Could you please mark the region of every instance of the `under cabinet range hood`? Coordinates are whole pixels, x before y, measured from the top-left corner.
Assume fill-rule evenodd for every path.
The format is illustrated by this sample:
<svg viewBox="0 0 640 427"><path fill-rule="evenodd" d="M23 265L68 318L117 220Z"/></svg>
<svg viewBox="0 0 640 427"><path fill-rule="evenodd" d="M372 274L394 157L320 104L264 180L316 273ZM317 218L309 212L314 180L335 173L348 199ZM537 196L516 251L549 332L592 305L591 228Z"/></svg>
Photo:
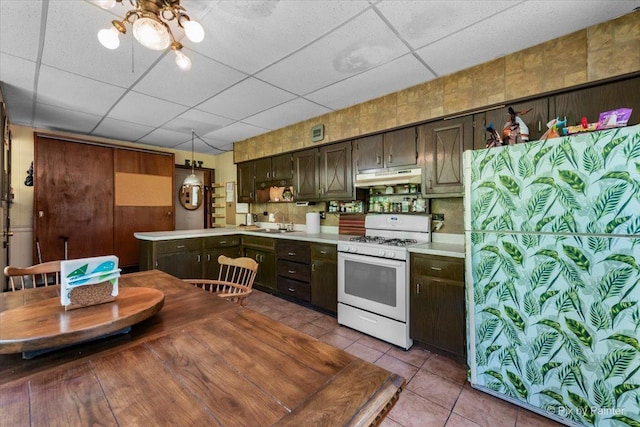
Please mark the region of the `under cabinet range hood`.
<svg viewBox="0 0 640 427"><path fill-rule="evenodd" d="M388 170L366 173L356 174L355 181L355 187L364 187L381 186L405 184L422 184L422 171L419 167L414 169Z"/></svg>

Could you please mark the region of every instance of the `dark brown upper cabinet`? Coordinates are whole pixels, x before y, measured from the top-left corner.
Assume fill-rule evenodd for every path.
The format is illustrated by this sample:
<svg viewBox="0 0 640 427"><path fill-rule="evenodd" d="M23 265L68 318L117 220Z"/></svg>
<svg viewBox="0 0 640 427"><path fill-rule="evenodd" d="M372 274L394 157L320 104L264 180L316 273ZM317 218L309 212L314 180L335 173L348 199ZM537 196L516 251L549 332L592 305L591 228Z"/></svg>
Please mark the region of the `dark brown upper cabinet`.
<svg viewBox="0 0 640 427"><path fill-rule="evenodd" d="M418 161L417 138L417 131L416 127L411 127L361 138L355 140L355 155L356 159L355 164L356 170L360 172L368 170L399 167L416 165Z"/></svg>
<svg viewBox="0 0 640 427"><path fill-rule="evenodd" d="M293 172L292 155L288 153L276 156L255 160L255 178L256 182L261 182L272 181L281 184L280 186L284 186L289 181L293 178Z"/></svg>
<svg viewBox="0 0 640 427"><path fill-rule="evenodd" d="M328 145L315 149L310 149L293 153L294 165L294 188L296 200L345 200L353 198L353 188L351 164L351 140L341 143Z"/></svg>
<svg viewBox="0 0 640 427"><path fill-rule="evenodd" d="M420 126L419 133L421 140L421 144L424 148L425 164L425 172L424 193L428 195L445 194L460 195L463 189L462 164L462 151L473 148L473 135L472 116L465 116L452 119L437 121Z"/></svg>
<svg viewBox="0 0 640 427"><path fill-rule="evenodd" d="M512 104L508 104L504 107L499 108L480 113L474 115L475 134L473 148L478 149L486 148L486 141L490 134L485 130L491 123L501 136L503 136L503 130L506 124L511 119L507 108L511 107L516 112L528 112L519 116L528 127L529 135L529 141L538 140L544 134L547 129L546 124L550 120L549 113L549 103L547 98L533 100Z"/></svg>
<svg viewBox="0 0 640 427"><path fill-rule="evenodd" d="M247 203L255 202L256 193L255 192L255 161L248 161L248 162L237 163L237 172L238 186L237 190L238 196L238 202Z"/></svg>

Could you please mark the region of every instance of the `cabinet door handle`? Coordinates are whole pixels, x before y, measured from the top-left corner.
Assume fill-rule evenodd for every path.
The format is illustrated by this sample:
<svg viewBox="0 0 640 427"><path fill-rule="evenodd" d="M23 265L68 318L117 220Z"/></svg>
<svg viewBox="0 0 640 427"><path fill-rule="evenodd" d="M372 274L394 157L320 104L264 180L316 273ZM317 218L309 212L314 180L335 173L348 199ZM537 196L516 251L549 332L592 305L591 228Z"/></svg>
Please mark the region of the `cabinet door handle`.
<svg viewBox="0 0 640 427"><path fill-rule="evenodd" d="M441 271L442 269L443 268L435 267L432 266L431 268L430 266L431 270Z"/></svg>
<svg viewBox="0 0 640 427"><path fill-rule="evenodd" d="M272 177L270 175L270 172L267 172L266 177L268 178Z"/></svg>
<svg viewBox="0 0 640 427"><path fill-rule="evenodd" d="M429 183L429 188L432 189L433 188L432 181L430 178Z"/></svg>
<svg viewBox="0 0 640 427"><path fill-rule="evenodd" d="M314 272L315 272L316 268L315 267L315 263L312 263L311 266L311 271Z"/></svg>
<svg viewBox="0 0 640 427"><path fill-rule="evenodd" d="M296 289L294 287L290 287L289 286L288 291L293 292L295 292Z"/></svg>
<svg viewBox="0 0 640 427"><path fill-rule="evenodd" d="M159 265L157 261L155 263L155 268L157 269Z"/></svg>
<svg viewBox="0 0 640 427"><path fill-rule="evenodd" d="M328 254L327 253L327 251L321 250L320 253L324 255Z"/></svg>
<svg viewBox="0 0 640 427"><path fill-rule="evenodd" d="M422 284L418 283L416 285L416 294L420 294L420 291L421 285Z"/></svg>
<svg viewBox="0 0 640 427"><path fill-rule="evenodd" d="M226 241L220 241L219 244L220 245L226 244L228 242Z"/></svg>
<svg viewBox="0 0 640 427"><path fill-rule="evenodd" d="M258 254L255 255L255 260L258 262L260 262L260 255Z"/></svg>
<svg viewBox="0 0 640 427"><path fill-rule="evenodd" d="M541 132L541 121L538 121L538 132Z"/></svg>
<svg viewBox="0 0 640 427"><path fill-rule="evenodd" d="M297 272L294 270L288 270L288 273L290 274L294 274Z"/></svg>
<svg viewBox="0 0 640 427"><path fill-rule="evenodd" d="M392 154L389 154L388 159L389 163L393 163L392 156Z"/></svg>
<svg viewBox="0 0 640 427"><path fill-rule="evenodd" d="M211 260L211 255L209 254L207 254L207 262L210 262Z"/></svg>
<svg viewBox="0 0 640 427"><path fill-rule="evenodd" d="M201 261L201 255L198 255L197 258L197 262L200 263Z"/></svg>
<svg viewBox="0 0 640 427"><path fill-rule="evenodd" d="M296 253L294 252L288 252L288 256L296 256Z"/></svg>
<svg viewBox="0 0 640 427"><path fill-rule="evenodd" d="M177 244L176 249L184 249L185 247L185 245L178 245Z"/></svg>
<svg viewBox="0 0 640 427"><path fill-rule="evenodd" d="M376 156L376 164L378 164L378 166L381 162L381 156Z"/></svg>

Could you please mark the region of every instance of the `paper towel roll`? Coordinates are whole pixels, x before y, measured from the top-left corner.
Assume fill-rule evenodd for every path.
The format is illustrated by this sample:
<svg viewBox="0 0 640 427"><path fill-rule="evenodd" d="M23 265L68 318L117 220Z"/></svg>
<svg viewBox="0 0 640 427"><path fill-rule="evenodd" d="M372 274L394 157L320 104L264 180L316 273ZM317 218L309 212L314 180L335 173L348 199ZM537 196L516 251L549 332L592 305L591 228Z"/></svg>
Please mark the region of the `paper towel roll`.
<svg viewBox="0 0 640 427"><path fill-rule="evenodd" d="M306 233L315 234L320 233L320 214L317 212L310 212L306 214Z"/></svg>

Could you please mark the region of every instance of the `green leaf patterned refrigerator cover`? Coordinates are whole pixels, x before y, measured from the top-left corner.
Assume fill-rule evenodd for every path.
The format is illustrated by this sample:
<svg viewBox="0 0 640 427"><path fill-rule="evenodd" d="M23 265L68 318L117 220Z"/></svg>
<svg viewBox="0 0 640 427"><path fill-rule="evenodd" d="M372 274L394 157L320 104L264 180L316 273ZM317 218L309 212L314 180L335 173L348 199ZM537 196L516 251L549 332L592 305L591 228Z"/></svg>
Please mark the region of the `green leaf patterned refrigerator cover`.
<svg viewBox="0 0 640 427"><path fill-rule="evenodd" d="M473 386L570 425L640 426L640 125L603 131L518 145L465 152L465 206L468 330L470 380Z"/></svg>

